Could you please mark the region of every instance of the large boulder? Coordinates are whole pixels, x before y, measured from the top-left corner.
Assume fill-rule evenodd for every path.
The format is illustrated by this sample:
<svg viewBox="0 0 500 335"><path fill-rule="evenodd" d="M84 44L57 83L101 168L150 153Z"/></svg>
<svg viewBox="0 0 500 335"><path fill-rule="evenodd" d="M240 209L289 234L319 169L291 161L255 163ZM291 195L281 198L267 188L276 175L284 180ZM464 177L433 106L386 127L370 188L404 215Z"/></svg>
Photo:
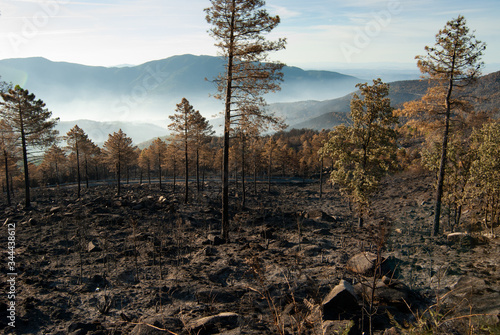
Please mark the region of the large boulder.
<svg viewBox="0 0 500 335"><path fill-rule="evenodd" d="M322 303L323 315L324 320L336 320L351 316L360 310L357 298L354 289L350 283L342 279L339 284L331 290L329 294L325 298Z"/></svg>
<svg viewBox="0 0 500 335"><path fill-rule="evenodd" d="M397 260L393 257L386 258L382 257L378 260L377 255L371 252L362 252L357 254L349 259L346 264L346 268L352 273L370 277L374 275L378 266L380 268L382 275L392 276L395 270L396 266Z"/></svg>
<svg viewBox="0 0 500 335"><path fill-rule="evenodd" d="M346 268L351 272L365 276L369 276L373 275L376 266L377 260L377 255L373 253L369 252L362 252L352 257L347 261Z"/></svg>

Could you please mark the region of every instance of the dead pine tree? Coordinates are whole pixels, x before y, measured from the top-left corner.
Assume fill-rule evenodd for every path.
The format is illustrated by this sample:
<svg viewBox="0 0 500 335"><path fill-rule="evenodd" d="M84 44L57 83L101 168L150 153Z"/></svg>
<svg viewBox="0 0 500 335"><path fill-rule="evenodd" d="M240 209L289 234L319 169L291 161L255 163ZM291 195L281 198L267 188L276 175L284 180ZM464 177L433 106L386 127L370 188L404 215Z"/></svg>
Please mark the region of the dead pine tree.
<svg viewBox="0 0 500 335"><path fill-rule="evenodd" d="M132 144L132 139L125 134L120 128L119 131L112 134L109 134L108 139L104 144L104 148L105 158L111 170L115 172L117 183L117 194L119 195L121 191L121 175L124 169L126 170L128 165L130 165L136 158L136 149Z"/></svg>
<svg viewBox="0 0 500 335"><path fill-rule="evenodd" d="M0 118L10 127L11 131L19 137L18 145L22 151L22 156L24 172L25 196L25 208L31 207L30 188L29 162L28 158L30 150L34 148L43 148L48 147L55 142L58 131L54 129L59 119L51 119L52 113L46 108L46 104L40 99L36 99L35 95L17 85L15 88L0 93L4 102L0 102Z"/></svg>

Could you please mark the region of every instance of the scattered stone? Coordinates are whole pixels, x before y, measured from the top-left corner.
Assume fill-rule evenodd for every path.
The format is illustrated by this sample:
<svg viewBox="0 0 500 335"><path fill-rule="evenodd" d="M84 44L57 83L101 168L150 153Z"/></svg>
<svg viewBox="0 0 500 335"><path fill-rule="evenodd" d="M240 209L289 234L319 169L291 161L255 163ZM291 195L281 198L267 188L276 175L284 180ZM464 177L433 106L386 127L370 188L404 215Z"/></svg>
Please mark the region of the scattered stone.
<svg viewBox="0 0 500 335"><path fill-rule="evenodd" d="M369 252L362 252L352 257L347 261L346 266L347 270L359 275L368 276L373 276L377 265L377 255L373 253ZM379 266L382 275L392 276L396 270L399 262L395 257L391 256L387 258L381 257Z"/></svg>
<svg viewBox="0 0 500 335"><path fill-rule="evenodd" d="M467 233L461 232L457 232L455 233L451 233L447 235L447 239L449 243L454 244L461 245L459 246L473 247L480 244L484 244L486 242L481 239L477 239L469 234Z"/></svg>
<svg viewBox="0 0 500 335"><path fill-rule="evenodd" d="M87 249L88 252L97 252L102 250L97 246L97 242L90 241L88 244Z"/></svg>
<svg viewBox="0 0 500 335"><path fill-rule="evenodd" d="M346 267L349 271L362 275L369 276L373 274L375 268L375 264L377 260L377 255L373 253L369 252L362 252L350 258L347 262Z"/></svg>
<svg viewBox="0 0 500 335"><path fill-rule="evenodd" d="M450 242L459 242L463 239L469 236L469 234L464 232L454 232L456 233L451 233L447 235L447 240Z"/></svg>
<svg viewBox="0 0 500 335"><path fill-rule="evenodd" d="M236 313L229 312L225 313L221 313L217 315L205 317L198 319L192 321L188 323L186 327L188 330L200 335L207 334L214 334L221 331L221 329L233 329L238 327L240 315Z"/></svg>
<svg viewBox="0 0 500 335"><path fill-rule="evenodd" d="M335 222L335 218L327 214L321 210L315 209L317 210L313 210L307 211L306 215L305 213L305 218L311 219L313 220L317 220L329 222Z"/></svg>
<svg viewBox="0 0 500 335"><path fill-rule="evenodd" d="M60 206L57 206L50 208L49 212L51 213L55 213L60 212L62 208Z"/></svg>
<svg viewBox="0 0 500 335"><path fill-rule="evenodd" d="M322 325L323 335L333 335L344 334L346 335L355 334L354 323L354 321L350 320L328 320L322 323Z"/></svg>
<svg viewBox="0 0 500 335"><path fill-rule="evenodd" d="M342 279L341 281L336 287L335 286L322 302L323 314L324 320L338 320L342 316L348 316L355 313L359 310L359 307L356 295L352 286L350 283Z"/></svg>
<svg viewBox="0 0 500 335"><path fill-rule="evenodd" d="M207 238L211 245L216 246L221 245L225 243L224 239L223 239L218 236L213 234L209 234Z"/></svg>

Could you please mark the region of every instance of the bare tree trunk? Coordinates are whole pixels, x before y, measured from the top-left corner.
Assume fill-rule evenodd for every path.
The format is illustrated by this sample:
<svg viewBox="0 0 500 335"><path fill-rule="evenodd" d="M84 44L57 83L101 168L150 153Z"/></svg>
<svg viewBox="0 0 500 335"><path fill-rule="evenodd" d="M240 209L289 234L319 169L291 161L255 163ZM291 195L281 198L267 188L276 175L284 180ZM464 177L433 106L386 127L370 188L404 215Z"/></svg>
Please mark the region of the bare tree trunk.
<svg viewBox="0 0 500 335"><path fill-rule="evenodd" d="M323 156L321 156L320 163L320 190L319 197L321 200L323 193L323 166L324 160Z"/></svg>
<svg viewBox="0 0 500 335"><path fill-rule="evenodd" d="M6 192L7 198L7 202L8 206L11 206L11 198L9 186L9 178L8 159L8 154L6 150L5 149L3 150L4 156L4 162L5 178Z"/></svg>
<svg viewBox="0 0 500 335"><path fill-rule="evenodd" d="M80 198L81 194L81 178L80 171L79 156L79 152L78 141L79 140L75 139L75 146L76 150L75 151L76 155L77 169L77 198Z"/></svg>
<svg viewBox="0 0 500 335"><path fill-rule="evenodd" d="M148 184L151 185L151 166L148 164L147 170Z"/></svg>
<svg viewBox="0 0 500 335"><path fill-rule="evenodd" d="M176 172L177 174L176 167L176 162L174 158L173 167L173 193L177 192L176 191Z"/></svg>
<svg viewBox="0 0 500 335"><path fill-rule="evenodd" d="M117 167L116 177L117 179L117 193L119 196L121 189L120 177L121 171L121 167L120 160L118 160Z"/></svg>
<svg viewBox="0 0 500 335"><path fill-rule="evenodd" d="M245 207L246 197L246 196L245 171L245 136L246 135L242 134L242 165L241 169L242 169L241 175L242 181L242 198L241 205L243 209Z"/></svg>
<svg viewBox="0 0 500 335"><path fill-rule="evenodd" d="M269 152L268 169L268 193L272 192L271 191L271 182L272 160L272 149L271 147Z"/></svg>
<svg viewBox="0 0 500 335"><path fill-rule="evenodd" d="M24 124L21 115L20 119L21 129L21 140L22 144L23 160L24 171L25 187L25 205L26 209L31 207L30 196L30 186L29 175L28 166L27 151L26 138L24 130Z"/></svg>
<svg viewBox="0 0 500 335"><path fill-rule="evenodd" d="M440 163L440 167L438 176L438 180L436 192L436 196L435 213L433 227L432 236L437 236L439 233L440 225L440 221L442 201L443 189L447 159L447 148L448 144L449 130L451 110L451 106L450 101L453 84L452 85L452 80L451 78L446 99L446 110L445 127L443 136L442 149Z"/></svg>
<svg viewBox="0 0 500 335"><path fill-rule="evenodd" d="M158 169L159 185L160 191L162 188L162 177L161 160L161 155L162 154L158 153Z"/></svg>
<svg viewBox="0 0 500 335"><path fill-rule="evenodd" d="M199 149L197 146L196 151L196 174L197 190L198 195L200 192L200 172L199 155Z"/></svg>
<svg viewBox="0 0 500 335"><path fill-rule="evenodd" d="M233 73L234 43L235 38L234 34L235 26L235 21L236 1L232 0L232 9L230 27L230 32L228 54L226 85L225 113L224 132L223 158L222 195L222 221L221 238L227 241L229 240L229 162L230 131L231 121L231 106Z"/></svg>
<svg viewBox="0 0 500 335"><path fill-rule="evenodd" d="M86 186L87 190L89 187L89 182L88 165L88 160L86 156L85 157L85 170Z"/></svg>
<svg viewBox="0 0 500 335"><path fill-rule="evenodd" d="M255 197L257 194L257 161L255 156L254 159L254 167L253 171L254 187L254 191Z"/></svg>
<svg viewBox="0 0 500 335"><path fill-rule="evenodd" d="M186 129L185 148L185 196L184 203L186 204L188 203L189 189L188 185L189 173L188 153L188 145L187 130L187 126L186 124Z"/></svg>

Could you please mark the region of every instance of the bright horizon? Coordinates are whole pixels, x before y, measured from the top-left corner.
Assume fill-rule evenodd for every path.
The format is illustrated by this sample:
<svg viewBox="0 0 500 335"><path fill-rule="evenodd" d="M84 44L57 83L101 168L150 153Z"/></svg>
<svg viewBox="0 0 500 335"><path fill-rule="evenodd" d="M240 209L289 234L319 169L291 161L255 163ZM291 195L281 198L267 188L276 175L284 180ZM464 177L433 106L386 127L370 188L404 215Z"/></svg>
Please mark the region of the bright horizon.
<svg viewBox="0 0 500 335"><path fill-rule="evenodd" d="M414 57L425 53L424 47L435 43L434 36L446 23L460 14L465 16L468 26L480 40L488 44L483 60L486 65L485 73L500 70L500 62L496 57L500 52L500 25L498 19L500 8L496 0L480 0L475 2L442 0L405 1L399 0L353 0L348 3L340 0L318 0L306 2L295 0L268 0L265 7L271 14L280 16L281 24L270 34L269 39L284 37L288 40L287 49L271 55L272 59L279 60L290 66L296 66L306 69L336 70L345 69L374 68L417 70ZM185 54L217 56L213 40L206 31L211 27L206 23L203 9L210 6L209 0L189 0L189 6L173 0L109 0L98 2L84 0L74 1L52 0L4 0L0 6L0 59L13 58L42 57L52 60L99 66L138 65L152 60Z"/></svg>

